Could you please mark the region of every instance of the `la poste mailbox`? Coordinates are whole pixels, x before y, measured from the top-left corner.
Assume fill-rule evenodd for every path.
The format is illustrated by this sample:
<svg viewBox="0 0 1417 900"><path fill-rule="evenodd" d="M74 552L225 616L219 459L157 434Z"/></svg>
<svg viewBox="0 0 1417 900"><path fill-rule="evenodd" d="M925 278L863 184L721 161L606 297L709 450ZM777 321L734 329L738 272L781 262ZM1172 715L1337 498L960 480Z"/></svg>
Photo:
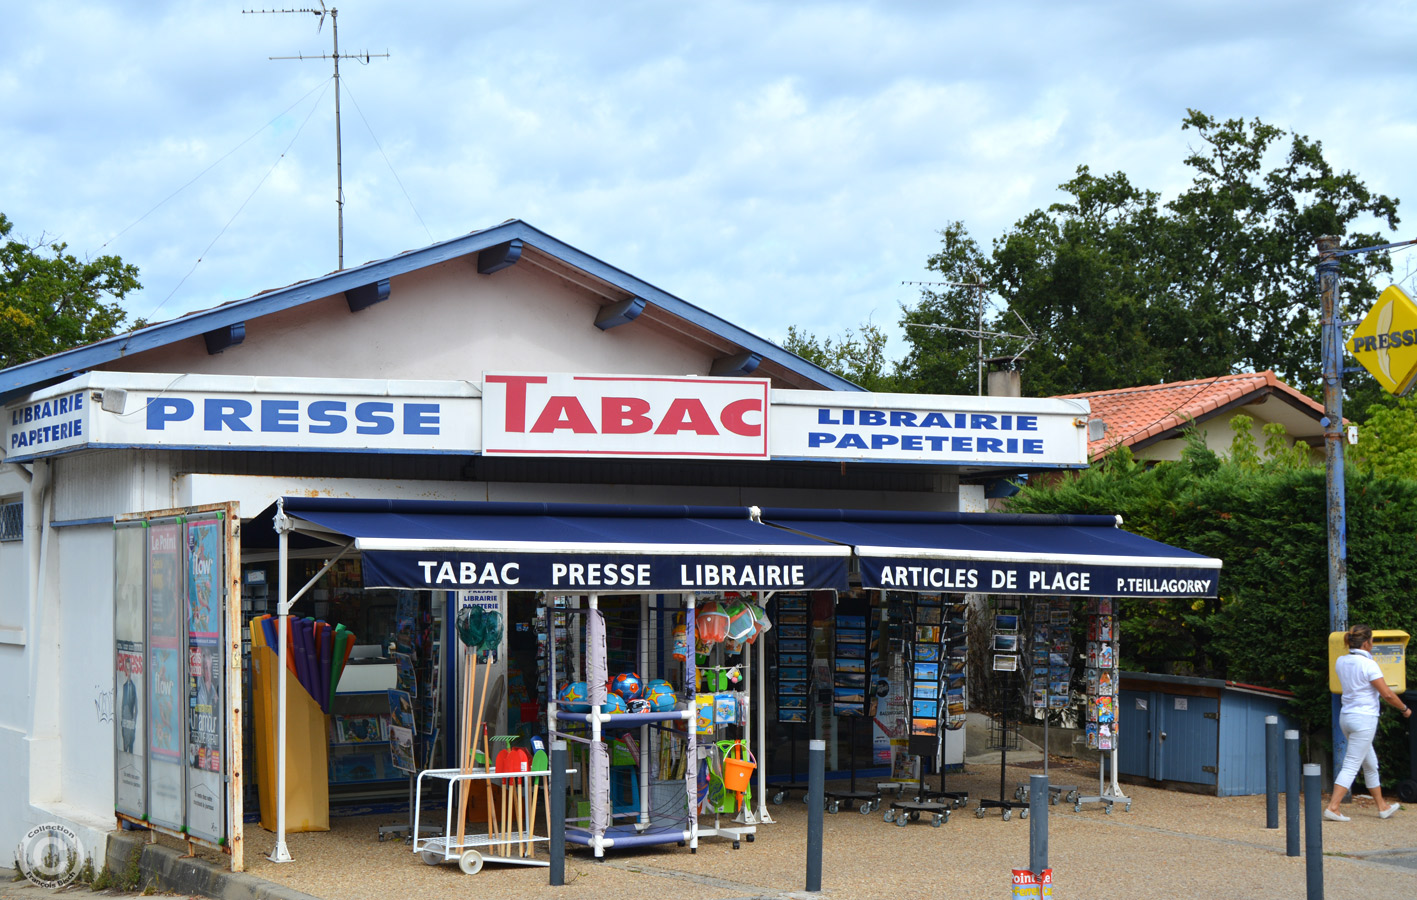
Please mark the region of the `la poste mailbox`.
<svg viewBox="0 0 1417 900"><path fill-rule="evenodd" d="M1407 690L1405 656L1410 634L1401 630L1374 630L1372 657L1382 671L1385 682L1396 693L1401 694ZM1342 688L1336 674L1336 661L1347 653L1346 632L1332 632L1328 639L1330 691L1336 694L1342 693Z"/></svg>

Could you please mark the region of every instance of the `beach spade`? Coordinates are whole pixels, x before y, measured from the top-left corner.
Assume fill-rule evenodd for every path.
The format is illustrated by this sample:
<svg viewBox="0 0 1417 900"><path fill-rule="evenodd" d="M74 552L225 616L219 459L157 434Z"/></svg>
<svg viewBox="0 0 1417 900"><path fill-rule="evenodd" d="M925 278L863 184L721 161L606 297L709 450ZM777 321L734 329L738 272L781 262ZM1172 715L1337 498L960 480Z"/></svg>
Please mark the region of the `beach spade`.
<svg viewBox="0 0 1417 900"><path fill-rule="evenodd" d="M530 812L527 822L528 831L534 831L539 796L544 778L544 777L533 779L533 786ZM549 758L544 749L537 749L531 759L530 770L534 772L544 772L549 770ZM546 814L546 824L548 836L550 832L549 793L548 795Z"/></svg>

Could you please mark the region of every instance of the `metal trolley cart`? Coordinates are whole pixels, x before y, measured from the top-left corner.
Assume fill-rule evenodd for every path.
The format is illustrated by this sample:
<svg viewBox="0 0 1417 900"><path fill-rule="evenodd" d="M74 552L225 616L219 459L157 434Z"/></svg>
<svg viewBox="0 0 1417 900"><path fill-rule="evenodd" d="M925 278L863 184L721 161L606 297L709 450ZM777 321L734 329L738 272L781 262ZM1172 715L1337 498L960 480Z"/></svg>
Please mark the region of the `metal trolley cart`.
<svg viewBox="0 0 1417 900"><path fill-rule="evenodd" d="M535 835L530 816L533 812L533 783L536 778L548 779L542 783L549 784L550 771L500 772L485 769L466 772L456 769L430 769L418 773L413 838L413 851L424 863L432 866L456 860L462 872L469 875L476 874L487 861L523 866L548 867L550 861L534 858L536 843L548 841L548 837ZM509 827L494 834L481 833L467 834L460 843L457 838L454 822L457 806L454 799L455 788L463 782L485 781L498 778L502 783L517 782L515 789L520 795L519 804L528 818L523 819L524 826ZM447 784L446 810L443 836L423 837L418 827L424 778L444 779ZM549 795L546 799L549 817Z"/></svg>

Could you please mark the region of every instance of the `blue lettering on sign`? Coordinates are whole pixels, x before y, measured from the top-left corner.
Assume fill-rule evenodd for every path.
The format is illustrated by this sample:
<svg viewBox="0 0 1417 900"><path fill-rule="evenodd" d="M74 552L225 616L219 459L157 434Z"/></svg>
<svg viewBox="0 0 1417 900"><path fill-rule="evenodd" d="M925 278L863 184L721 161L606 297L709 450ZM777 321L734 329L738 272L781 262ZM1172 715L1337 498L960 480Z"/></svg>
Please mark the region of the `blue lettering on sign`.
<svg viewBox="0 0 1417 900"><path fill-rule="evenodd" d="M809 431L806 436L807 446L812 449L891 451L989 455L1041 455L1045 452L1043 439L1015 436L1019 432L1038 432L1038 416L995 413L950 413L937 411L925 413L899 410L818 408L816 420L817 426L889 427L896 432L860 432L853 430L829 430ZM946 429L953 434L928 433Z"/></svg>
<svg viewBox="0 0 1417 900"><path fill-rule="evenodd" d="M261 399L258 411L251 401L236 397L204 398L201 405L200 424L203 431L275 434L303 433L330 435L346 433L350 429L351 415L348 402L340 400L313 400ZM405 435L434 436L441 434L441 404L434 402L410 402L369 401L356 404L352 414L356 433L364 435L382 435L398 433ZM152 395L146 402L146 428L150 431L166 431L169 424L191 422L199 416L197 405L189 398ZM80 408L76 401L65 407L71 410Z"/></svg>
<svg viewBox="0 0 1417 900"><path fill-rule="evenodd" d="M34 402L11 411L11 426L15 429L10 433L9 446L10 451L79 438L83 438L83 420L81 416L84 406L84 392L75 392L58 397Z"/></svg>

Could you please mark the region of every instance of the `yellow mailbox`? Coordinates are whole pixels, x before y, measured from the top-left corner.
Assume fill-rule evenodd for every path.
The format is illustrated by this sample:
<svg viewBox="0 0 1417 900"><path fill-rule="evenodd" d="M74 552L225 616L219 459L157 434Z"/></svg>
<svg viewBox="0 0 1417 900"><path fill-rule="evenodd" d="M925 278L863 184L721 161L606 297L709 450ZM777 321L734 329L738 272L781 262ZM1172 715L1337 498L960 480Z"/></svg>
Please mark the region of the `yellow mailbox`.
<svg viewBox="0 0 1417 900"><path fill-rule="evenodd" d="M1405 653L1410 634L1401 630L1378 630L1374 629L1372 657L1382 671L1385 682L1396 693L1401 694L1407 690ZM1330 691L1337 694L1343 692L1334 667L1338 659L1347 654L1346 632L1332 632L1328 639Z"/></svg>

